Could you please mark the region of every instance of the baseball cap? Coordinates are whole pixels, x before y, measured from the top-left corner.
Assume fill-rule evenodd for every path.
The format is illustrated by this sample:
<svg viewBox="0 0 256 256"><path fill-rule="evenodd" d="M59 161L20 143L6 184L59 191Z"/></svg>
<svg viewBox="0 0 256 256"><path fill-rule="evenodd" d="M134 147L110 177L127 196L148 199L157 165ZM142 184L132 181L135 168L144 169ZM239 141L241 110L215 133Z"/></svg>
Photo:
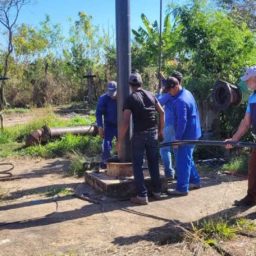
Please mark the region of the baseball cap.
<svg viewBox="0 0 256 256"><path fill-rule="evenodd" d="M242 82L243 81L246 81L250 79L250 78L255 76L256 78L256 66L254 66L246 68L245 74L241 77Z"/></svg>
<svg viewBox="0 0 256 256"><path fill-rule="evenodd" d="M107 88L107 94L112 97L116 95L117 91L117 83L114 81L110 81L109 83L108 81Z"/></svg>
<svg viewBox="0 0 256 256"><path fill-rule="evenodd" d="M141 86L142 84L142 80L141 75L137 72L133 72L135 73L131 73L129 79L129 84L132 85L137 86Z"/></svg>

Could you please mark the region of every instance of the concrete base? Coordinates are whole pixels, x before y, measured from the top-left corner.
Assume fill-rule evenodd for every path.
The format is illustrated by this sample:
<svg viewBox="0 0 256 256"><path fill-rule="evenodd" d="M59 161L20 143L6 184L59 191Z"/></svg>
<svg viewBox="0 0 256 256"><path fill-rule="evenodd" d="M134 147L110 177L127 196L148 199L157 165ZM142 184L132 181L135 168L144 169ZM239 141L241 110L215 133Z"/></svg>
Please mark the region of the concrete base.
<svg viewBox="0 0 256 256"><path fill-rule="evenodd" d="M133 181L133 176L131 177L126 177L120 178L108 176L106 173L106 170L99 170L99 172L91 171L89 171L85 172L85 183L89 184L91 186L98 191L103 192L108 196L110 196L122 198L126 198L131 196L136 195L136 191L134 182ZM149 194L152 190L151 181L148 171L144 171L145 183L149 192ZM162 175L161 174L162 191L166 191L167 189L167 179Z"/></svg>
<svg viewBox="0 0 256 256"><path fill-rule="evenodd" d="M108 176L117 177L129 177L133 176L133 172L132 163L130 162L126 163L114 162L108 162L107 164L107 168L106 173Z"/></svg>

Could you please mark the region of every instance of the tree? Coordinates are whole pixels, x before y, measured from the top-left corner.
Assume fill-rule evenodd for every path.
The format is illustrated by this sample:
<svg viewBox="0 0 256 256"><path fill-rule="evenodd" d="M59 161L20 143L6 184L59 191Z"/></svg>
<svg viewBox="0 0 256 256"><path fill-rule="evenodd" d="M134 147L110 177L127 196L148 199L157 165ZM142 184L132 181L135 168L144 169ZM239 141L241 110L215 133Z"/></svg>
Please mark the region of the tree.
<svg viewBox="0 0 256 256"><path fill-rule="evenodd" d="M78 16L79 16L70 30L70 37L69 39L70 49L64 51L64 56L67 61L69 67L68 71L72 80L81 85L80 91L79 95L81 100L86 92L89 99L89 103L93 103L96 98L95 87L91 84L85 90L84 86L85 82L84 75L86 74L93 73L101 63L102 52L103 38L99 34L98 28L92 25L92 17L88 15L84 12L79 12Z"/></svg>
<svg viewBox="0 0 256 256"><path fill-rule="evenodd" d="M144 55L143 62L144 66L154 66L158 63L159 49L160 51L159 42L159 34L160 30L157 20L152 23L149 21L145 14L141 14L141 19L144 27L141 27L137 30L132 30L134 37L135 42L133 45L134 51L138 53L140 49L140 54ZM162 47L161 46L162 54L162 59L163 65L166 65L168 61L175 59L177 52L177 43L180 39L180 25L178 22L178 16L174 9L164 17L164 24L162 34L162 43L161 41Z"/></svg>
<svg viewBox="0 0 256 256"><path fill-rule="evenodd" d="M0 3L0 23L7 31L8 40L7 45L7 53L5 54L4 61L3 70L1 76L6 77L8 73L8 70L9 58L13 51L13 37L14 27L16 23L21 9L24 5L28 3L28 0L1 0ZM4 92L4 88L5 84L4 80L1 84L0 89L0 109L3 109L6 103L5 101Z"/></svg>
<svg viewBox="0 0 256 256"><path fill-rule="evenodd" d="M217 3L223 8L228 11L229 15L230 15L236 20L238 24L241 22L246 22L249 28L255 31L256 27L256 14L255 10L256 8L256 4L255 0L217 0Z"/></svg>
<svg viewBox="0 0 256 256"><path fill-rule="evenodd" d="M183 47L187 50L182 61L190 75L189 81L193 89L200 98L205 99L209 93L209 91L216 79L221 78L233 83L235 83L241 72L243 67L253 63L256 55L254 34L250 30L245 23L238 24L224 12L213 10L215 11L206 11L201 9L200 5L195 5L190 9L186 7L182 8L180 15L181 22L183 25L182 35Z"/></svg>

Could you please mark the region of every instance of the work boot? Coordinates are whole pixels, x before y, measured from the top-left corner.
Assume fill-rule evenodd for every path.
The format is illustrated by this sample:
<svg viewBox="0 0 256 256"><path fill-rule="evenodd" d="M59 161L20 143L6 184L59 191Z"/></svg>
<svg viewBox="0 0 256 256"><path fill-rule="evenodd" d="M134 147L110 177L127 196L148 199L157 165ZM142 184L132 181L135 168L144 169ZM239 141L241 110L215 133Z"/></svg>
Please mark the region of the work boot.
<svg viewBox="0 0 256 256"><path fill-rule="evenodd" d="M200 183L198 184L190 183L189 186L189 190L201 189L200 188L202 187Z"/></svg>
<svg viewBox="0 0 256 256"><path fill-rule="evenodd" d="M152 195L155 200L160 200L168 198L168 195L167 194L163 194L159 192L152 192Z"/></svg>
<svg viewBox="0 0 256 256"><path fill-rule="evenodd" d="M175 176L173 175L169 176L166 177L167 183L171 183L175 181Z"/></svg>
<svg viewBox="0 0 256 256"><path fill-rule="evenodd" d="M255 205L256 205L256 201L251 198L250 196L246 195L245 197L240 200L235 200L233 204L235 206L247 206L251 207Z"/></svg>
<svg viewBox="0 0 256 256"><path fill-rule="evenodd" d="M183 192L173 189L168 189L167 192L169 195L176 196L187 196L188 194L188 192Z"/></svg>
<svg viewBox="0 0 256 256"><path fill-rule="evenodd" d="M139 205L146 205L150 202L148 202L148 198L147 196L145 197L135 196L137 197L133 197L129 200L133 203Z"/></svg>

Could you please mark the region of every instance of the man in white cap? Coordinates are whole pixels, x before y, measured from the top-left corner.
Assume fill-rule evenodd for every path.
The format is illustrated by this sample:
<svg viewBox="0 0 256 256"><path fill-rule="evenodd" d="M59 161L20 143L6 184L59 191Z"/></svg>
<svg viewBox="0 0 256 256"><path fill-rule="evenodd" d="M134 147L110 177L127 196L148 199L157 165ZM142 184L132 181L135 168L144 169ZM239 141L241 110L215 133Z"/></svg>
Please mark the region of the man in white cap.
<svg viewBox="0 0 256 256"><path fill-rule="evenodd" d="M252 133L256 139L256 66L251 67L247 68L245 74L241 78L242 81L245 81L249 89L253 91L249 98L247 106L245 115L240 124L237 130L234 135L229 139L225 141L239 141L242 136L252 127ZM248 189L247 194L243 199L234 201L234 205L239 206L252 206L256 204L256 149L252 149L251 155L249 159L248 166ZM233 147L230 144L225 147L229 149Z"/></svg>
<svg viewBox="0 0 256 256"><path fill-rule="evenodd" d="M107 83L107 92L99 97L97 106L96 111L96 120L99 133L100 137L103 139L102 148L102 159L100 167L105 170L107 161L111 157L112 143L114 137L117 138L117 84L114 80Z"/></svg>

